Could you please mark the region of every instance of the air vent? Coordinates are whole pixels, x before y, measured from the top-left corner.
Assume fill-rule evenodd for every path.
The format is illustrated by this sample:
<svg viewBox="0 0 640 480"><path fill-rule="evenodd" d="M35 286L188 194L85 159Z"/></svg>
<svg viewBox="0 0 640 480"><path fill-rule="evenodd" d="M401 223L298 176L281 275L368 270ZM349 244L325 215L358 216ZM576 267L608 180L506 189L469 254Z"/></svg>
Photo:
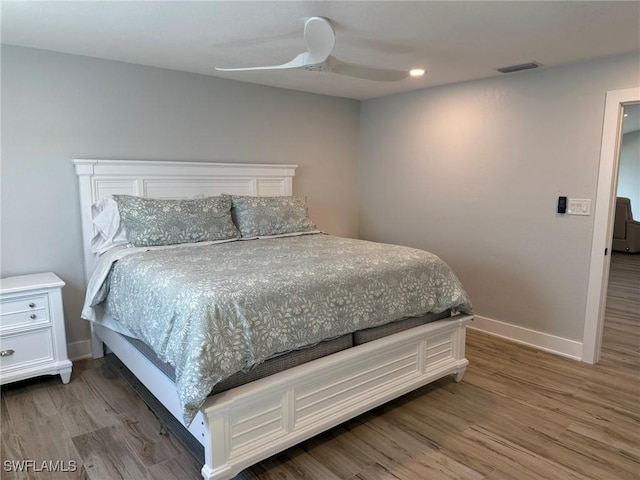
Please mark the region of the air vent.
<svg viewBox="0 0 640 480"><path fill-rule="evenodd" d="M540 67L542 64L534 62L527 63L521 64L499 68L496 70L502 73L510 73L533 69Z"/></svg>

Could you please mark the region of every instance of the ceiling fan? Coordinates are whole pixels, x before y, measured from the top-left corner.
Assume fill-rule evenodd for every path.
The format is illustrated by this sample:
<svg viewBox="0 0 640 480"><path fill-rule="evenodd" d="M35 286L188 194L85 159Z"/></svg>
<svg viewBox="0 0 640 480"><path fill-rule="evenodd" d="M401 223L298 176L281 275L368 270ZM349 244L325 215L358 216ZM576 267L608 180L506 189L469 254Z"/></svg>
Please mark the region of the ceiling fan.
<svg viewBox="0 0 640 480"><path fill-rule="evenodd" d="M359 78L377 81L398 81L406 78L413 74L408 71L385 69L344 62L340 61L331 55L335 45L335 33L329 21L321 17L311 17L305 22L304 33L304 39L308 50L299 54L292 60L286 63L279 65L236 68L221 68L215 67L216 70L229 72L240 71L302 69L313 71L327 72Z"/></svg>

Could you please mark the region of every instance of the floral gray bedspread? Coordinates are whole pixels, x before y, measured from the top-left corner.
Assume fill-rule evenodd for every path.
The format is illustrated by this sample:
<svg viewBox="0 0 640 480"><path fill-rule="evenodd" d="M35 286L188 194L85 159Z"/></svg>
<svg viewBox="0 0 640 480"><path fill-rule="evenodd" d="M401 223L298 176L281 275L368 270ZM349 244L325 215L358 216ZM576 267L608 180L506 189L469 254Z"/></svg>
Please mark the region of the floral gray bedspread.
<svg viewBox="0 0 640 480"><path fill-rule="evenodd" d="M189 424L215 384L238 371L248 369L270 357L361 329L379 325L402 318L450 309L471 314L472 307L458 279L443 261L431 253L411 248L343 238L322 234L300 236L243 241L213 245L153 250L127 256L114 263L102 292L109 291L104 302L106 312L126 326L155 351L159 358L174 366L185 423Z"/></svg>

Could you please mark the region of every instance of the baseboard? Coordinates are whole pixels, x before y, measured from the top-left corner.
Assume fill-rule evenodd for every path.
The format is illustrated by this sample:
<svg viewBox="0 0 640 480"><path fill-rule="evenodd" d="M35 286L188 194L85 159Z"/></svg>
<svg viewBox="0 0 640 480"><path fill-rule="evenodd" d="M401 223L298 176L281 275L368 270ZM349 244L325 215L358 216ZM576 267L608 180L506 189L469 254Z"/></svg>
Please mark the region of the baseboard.
<svg viewBox="0 0 640 480"><path fill-rule="evenodd" d="M474 314L474 321L467 327L474 329L532 347L555 354L577 360L582 360L582 343L572 340L533 330L519 326L480 316Z"/></svg>
<svg viewBox="0 0 640 480"><path fill-rule="evenodd" d="M67 350L68 356L71 361L74 361L83 359L92 358L91 341L89 340L85 340L67 344Z"/></svg>
<svg viewBox="0 0 640 480"><path fill-rule="evenodd" d="M474 320L467 328L474 329L549 352L566 357L578 360L582 360L582 343L564 338L510 324L478 315L474 315ZM90 340L76 342L67 344L67 351L70 360L75 361L92 357L91 344Z"/></svg>

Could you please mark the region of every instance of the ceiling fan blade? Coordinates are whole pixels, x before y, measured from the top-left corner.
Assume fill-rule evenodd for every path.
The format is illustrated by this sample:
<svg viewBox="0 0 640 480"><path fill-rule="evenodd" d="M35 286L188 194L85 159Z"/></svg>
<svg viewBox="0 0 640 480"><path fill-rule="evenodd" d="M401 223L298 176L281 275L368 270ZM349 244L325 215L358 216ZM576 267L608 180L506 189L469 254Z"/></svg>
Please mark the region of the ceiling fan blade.
<svg viewBox="0 0 640 480"><path fill-rule="evenodd" d="M269 70L290 69L308 67L324 63L329 56L333 49L335 44L335 33L328 20L321 17L311 17L305 22L304 37L308 51L299 54L292 60L284 64L279 65L237 68L224 68L214 67L218 71L224 71L228 72L243 71Z"/></svg>
<svg viewBox="0 0 640 480"><path fill-rule="evenodd" d="M349 63L339 61L333 57L329 57L330 72L334 73L359 78L377 81L389 82L402 80L410 76L408 71L384 69Z"/></svg>
<svg viewBox="0 0 640 480"><path fill-rule="evenodd" d="M333 50L335 45L335 33L331 25L327 19L320 17L311 17L305 22L304 33L304 39L306 43L308 51L308 62L311 64L319 64L325 62Z"/></svg>
<svg viewBox="0 0 640 480"><path fill-rule="evenodd" d="M304 52L299 54L292 60L284 64L268 66L249 67L235 68L225 68L213 67L218 71L232 72L239 71L269 70L290 69L300 68L311 64L308 61L308 52Z"/></svg>
<svg viewBox="0 0 640 480"><path fill-rule="evenodd" d="M229 72L267 70L295 69L302 68L310 71L321 72L329 71L333 73L370 80L387 82L403 80L409 76L409 71L392 70L342 62L331 56L333 50L335 46L335 32L329 21L322 17L311 17L305 22L304 33L304 39L308 50L299 54L292 60L284 64L267 66L232 68L224 68L214 67L218 71Z"/></svg>

